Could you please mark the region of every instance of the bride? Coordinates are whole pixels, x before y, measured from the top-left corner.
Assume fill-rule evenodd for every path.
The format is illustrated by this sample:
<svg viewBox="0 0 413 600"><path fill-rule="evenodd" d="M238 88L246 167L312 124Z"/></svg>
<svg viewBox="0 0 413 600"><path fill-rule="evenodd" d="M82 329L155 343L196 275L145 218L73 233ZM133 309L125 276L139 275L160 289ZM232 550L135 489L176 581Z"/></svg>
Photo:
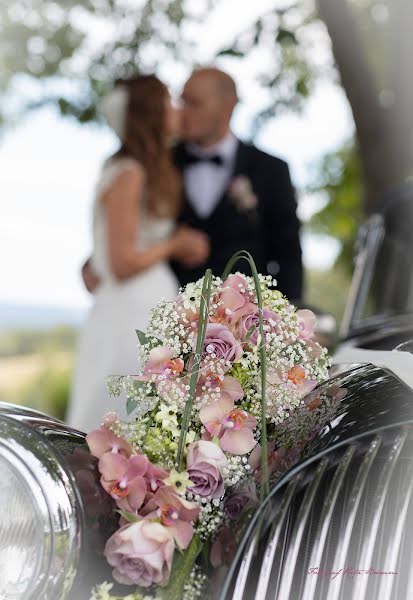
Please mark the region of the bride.
<svg viewBox="0 0 413 600"><path fill-rule="evenodd" d="M122 411L123 402L108 395L104 379L111 374L134 374L138 372L136 329L146 330L150 309L162 298L173 298L178 291L178 283L168 264L169 259L182 260L191 252L192 259L204 262L209 251L208 241L204 234L183 226L176 228L174 220L178 212L181 189L179 176L172 164L168 148L171 137L177 134L178 115L172 106L169 94L164 84L153 75L142 75L129 80L121 80L104 102L102 112L121 140L121 149L105 162L97 188L94 205L92 266L100 282L94 297L94 304L81 334L73 379L71 399L67 419L71 426L87 431L99 426L101 415L108 410Z"/></svg>

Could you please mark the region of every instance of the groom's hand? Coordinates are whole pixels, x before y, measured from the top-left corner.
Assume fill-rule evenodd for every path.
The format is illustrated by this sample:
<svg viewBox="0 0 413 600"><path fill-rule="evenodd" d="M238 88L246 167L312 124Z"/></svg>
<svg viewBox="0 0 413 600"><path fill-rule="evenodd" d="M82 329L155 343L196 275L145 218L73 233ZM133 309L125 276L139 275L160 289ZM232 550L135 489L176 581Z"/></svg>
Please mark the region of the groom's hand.
<svg viewBox="0 0 413 600"><path fill-rule="evenodd" d="M92 294L95 292L100 283L100 279L92 269L90 257L83 265L81 271L83 282L87 290Z"/></svg>

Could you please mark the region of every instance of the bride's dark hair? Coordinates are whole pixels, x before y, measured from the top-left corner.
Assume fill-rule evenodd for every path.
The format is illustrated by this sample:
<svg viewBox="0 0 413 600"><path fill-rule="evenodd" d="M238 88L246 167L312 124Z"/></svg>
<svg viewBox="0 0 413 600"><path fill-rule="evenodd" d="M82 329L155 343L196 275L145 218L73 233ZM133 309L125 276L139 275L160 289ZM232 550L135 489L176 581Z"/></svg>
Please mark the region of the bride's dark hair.
<svg viewBox="0 0 413 600"><path fill-rule="evenodd" d="M147 184L147 206L151 213L160 216L176 216L179 206L181 187L181 179L173 164L168 147L166 114L166 104L169 94L167 87L154 75L139 75L132 78L117 80L115 84L126 88L128 93L128 100L125 127L121 148L113 157L128 156L132 157L142 164L146 172Z"/></svg>

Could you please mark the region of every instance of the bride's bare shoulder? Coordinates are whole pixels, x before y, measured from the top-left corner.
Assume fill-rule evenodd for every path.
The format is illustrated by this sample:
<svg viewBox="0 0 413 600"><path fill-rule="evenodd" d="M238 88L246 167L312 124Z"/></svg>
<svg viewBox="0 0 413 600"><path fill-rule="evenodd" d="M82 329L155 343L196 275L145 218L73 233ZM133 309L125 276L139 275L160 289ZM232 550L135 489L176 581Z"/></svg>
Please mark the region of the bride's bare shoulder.
<svg viewBox="0 0 413 600"><path fill-rule="evenodd" d="M105 162L97 186L97 198L102 199L110 192L114 190L130 186L139 187L144 186L145 180L145 170L142 164L136 160L130 157L115 157Z"/></svg>

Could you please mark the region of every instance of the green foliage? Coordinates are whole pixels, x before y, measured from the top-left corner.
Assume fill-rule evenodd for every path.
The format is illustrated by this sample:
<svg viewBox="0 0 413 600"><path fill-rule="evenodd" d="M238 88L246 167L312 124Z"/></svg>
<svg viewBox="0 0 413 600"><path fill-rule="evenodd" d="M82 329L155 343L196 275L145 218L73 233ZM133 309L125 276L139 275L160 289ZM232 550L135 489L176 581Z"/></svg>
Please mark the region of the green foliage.
<svg viewBox="0 0 413 600"><path fill-rule="evenodd" d="M43 353L63 351L73 351L75 347L78 332L75 328L67 326L56 326L51 329L45 330L22 329L9 332L0 335L0 358L4 357L26 355L37 353Z"/></svg>
<svg viewBox="0 0 413 600"><path fill-rule="evenodd" d="M363 194L361 168L357 150L353 141L350 141L337 151L327 154L316 167L316 179L307 191L311 193L324 194L326 201L326 205L322 210L313 216L308 226L312 231L329 235L339 240L342 246L341 252L337 260L348 272L352 272L353 262L353 253L354 243L363 212Z"/></svg>
<svg viewBox="0 0 413 600"><path fill-rule="evenodd" d="M351 279L349 270L342 265L336 265L333 269L324 271L312 269L306 271L305 275L306 287L306 299L310 305L314 306L331 314L335 317L337 323L340 323L343 315Z"/></svg>
<svg viewBox="0 0 413 600"><path fill-rule="evenodd" d="M7 332L0 336L1 383L0 390L0 399L27 406L62 419L64 418L69 398L72 373L73 354L78 333L75 328L67 326L61 326L46 330L19 330Z"/></svg>
<svg viewBox="0 0 413 600"><path fill-rule="evenodd" d="M0 7L0 91L13 90L14 75L19 74L27 75L37 81L45 81L51 85L39 89L36 98L25 100L18 94L22 112L46 103L54 103L63 115L70 115L82 122L98 119L96 108L98 101L115 79L135 73L138 65L143 71L154 70L168 62L176 62L193 68L193 47L198 42L187 34L191 24L197 24L219 4L219 0L204 0L199 2L196 9L188 7L184 0L150 0L140 3L127 3L114 0L73 0L57 3L53 0L23 0L19 3L7 0ZM299 109L319 74L318 69L307 49L305 31L315 22L315 16L306 4L295 0L287 9L271 11L239 35L231 46L219 52L219 56L242 59L256 47L269 56L271 67L257 74L257 79L270 90L270 98L257 123L281 109ZM107 29L106 39L96 43L93 52L90 48L95 29ZM55 85L70 80L70 86ZM68 91L62 93L63 86Z"/></svg>
<svg viewBox="0 0 413 600"><path fill-rule="evenodd" d="M60 419L64 419L68 404L70 392L72 370L68 368L49 367L45 366L44 370L38 375L26 383L20 391L17 399L18 403L35 409L56 417Z"/></svg>

